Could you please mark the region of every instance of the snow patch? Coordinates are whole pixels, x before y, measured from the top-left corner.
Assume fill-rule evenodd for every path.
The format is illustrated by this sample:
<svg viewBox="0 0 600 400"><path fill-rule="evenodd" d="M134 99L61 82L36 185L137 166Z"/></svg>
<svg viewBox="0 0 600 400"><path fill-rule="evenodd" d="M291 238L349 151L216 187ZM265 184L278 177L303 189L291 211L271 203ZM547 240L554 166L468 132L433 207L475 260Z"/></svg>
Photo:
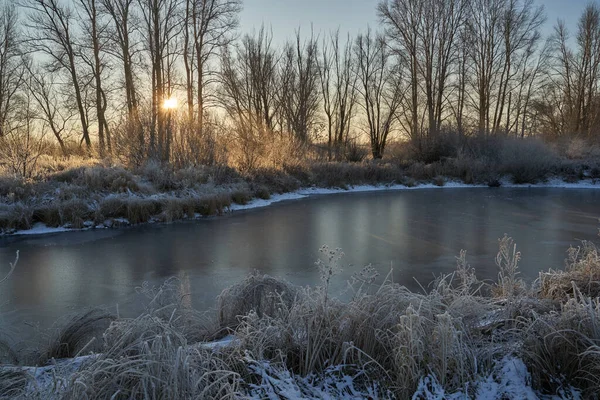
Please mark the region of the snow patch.
<svg viewBox="0 0 600 400"><path fill-rule="evenodd" d="M235 211L266 207L274 203L289 200L295 200L304 198L307 196L299 192L290 192L292 193L278 194L271 196L271 198L266 200L262 199L257 199L253 200L247 204L243 205L237 204L233 204L229 207L230 211Z"/></svg>
<svg viewBox="0 0 600 400"><path fill-rule="evenodd" d="M323 400L332 400L336 399L355 400L386 398L394 398L391 394L381 395L382 390L374 383L367 385L358 385L356 381L362 378L363 372L358 372L354 377L343 373L344 366L329 367L319 376L312 374L306 377L293 374L287 368L275 365L266 361L257 361L247 356L245 360L248 364L250 370L255 376L259 383L250 383L249 399L256 400L260 399L277 400L283 399L292 400L300 399Z"/></svg>
<svg viewBox="0 0 600 400"><path fill-rule="evenodd" d="M54 233L58 233L72 231L73 229L62 227L49 227L41 222L39 222L34 224L32 228L27 230L20 230L15 232L14 235L38 235Z"/></svg>
<svg viewBox="0 0 600 400"><path fill-rule="evenodd" d="M499 400L507 398L512 399L534 400L539 398L535 393L531 387L531 378L526 366L521 359L513 357L506 357L500 362L501 369L497 372L492 374L479 384L476 397L479 400Z"/></svg>
<svg viewBox="0 0 600 400"><path fill-rule="evenodd" d="M506 356L496 364L494 370L489 376L480 378L469 386L476 389L474 399L479 400L496 400L511 399L534 400L577 400L581 399L580 393L572 387L562 390L557 395L549 396L538 394L531 388L531 377L524 362L519 358L512 356ZM458 391L454 393L447 393L435 376L428 375L420 380L418 387L412 398L422 400L460 400L470 398L467 391Z"/></svg>
<svg viewBox="0 0 600 400"><path fill-rule="evenodd" d="M239 343L239 339L232 335L228 335L223 338L222 339L210 342L201 343L201 346L205 348L212 349L218 349L224 347L225 347Z"/></svg>

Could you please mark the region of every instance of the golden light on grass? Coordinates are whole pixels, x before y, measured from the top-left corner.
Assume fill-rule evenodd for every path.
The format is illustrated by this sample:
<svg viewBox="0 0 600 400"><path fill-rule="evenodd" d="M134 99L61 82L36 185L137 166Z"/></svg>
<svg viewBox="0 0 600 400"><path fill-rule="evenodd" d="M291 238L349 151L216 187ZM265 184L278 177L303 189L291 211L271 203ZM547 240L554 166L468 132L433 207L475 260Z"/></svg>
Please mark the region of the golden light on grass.
<svg viewBox="0 0 600 400"><path fill-rule="evenodd" d="M177 108L178 106L178 102L177 98L171 97L164 100L163 107L168 110L172 110Z"/></svg>

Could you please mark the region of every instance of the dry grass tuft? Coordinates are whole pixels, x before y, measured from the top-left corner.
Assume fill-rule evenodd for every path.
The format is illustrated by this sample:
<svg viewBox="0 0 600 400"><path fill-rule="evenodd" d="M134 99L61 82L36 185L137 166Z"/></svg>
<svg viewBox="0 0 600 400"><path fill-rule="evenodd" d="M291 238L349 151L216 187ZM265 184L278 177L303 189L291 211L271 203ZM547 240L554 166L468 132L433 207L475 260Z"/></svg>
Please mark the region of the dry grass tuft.
<svg viewBox="0 0 600 400"><path fill-rule="evenodd" d="M144 315L136 319L117 322L111 325L105 336L106 342L103 353L73 375L68 389L63 396L67 398L102 398L125 399L137 398L150 399L218 399L237 398L240 381L239 375L231 370L225 360L210 349L196 346L191 347L186 339L174 325L157 317Z"/></svg>
<svg viewBox="0 0 600 400"><path fill-rule="evenodd" d="M590 299L579 292L574 285L574 297L562 305L561 311L539 316L533 320L523 324L522 329L524 340L523 349L524 359L528 365L534 381L535 386L545 393L555 393L561 389L570 386L575 387L582 391L582 398L595 398L600 382L600 352L600 302L598 298Z"/></svg>
<svg viewBox="0 0 600 400"><path fill-rule="evenodd" d="M503 238L499 240L499 251L496 258L496 265L499 269L498 282L492 288L492 292L496 297L507 298L511 298L525 294L527 289L525 282L518 277L519 273L519 262L521 258L521 253L517 251L517 247L513 239L509 237L505 234Z"/></svg>
<svg viewBox="0 0 600 400"><path fill-rule="evenodd" d="M252 195L249 191L245 190L236 190L230 193L233 202L237 204L244 205L248 204L252 199Z"/></svg>
<svg viewBox="0 0 600 400"><path fill-rule="evenodd" d="M180 284L177 279L170 279L158 288L151 287L146 284L138 290L147 297L147 308L145 313L134 319L123 319L112 322L104 334L104 343L101 354L93 359L70 378L71 382L64 396L68 398L101 398L188 399L237 398L240 382L240 376L231 370L231 363L220 354L211 349L192 344L214 337L214 328L208 318L186 306L187 295L179 290Z"/></svg>
<svg viewBox="0 0 600 400"><path fill-rule="evenodd" d="M98 351L101 347L98 338L108 327L115 318L115 316L103 310L98 309L94 309L76 315L72 317L64 324L54 329L47 348L43 351L39 361L40 365L46 364L49 360L75 357L85 352L89 352Z"/></svg>
<svg viewBox="0 0 600 400"><path fill-rule="evenodd" d="M289 308L296 300L301 293L298 288L286 282L264 275L260 275L256 272L247 277L243 282L232 286L224 290L219 296L217 302L219 325L224 328L234 328L240 324L241 317L248 315L252 310L259 318L265 316L276 316L282 305Z"/></svg>
<svg viewBox="0 0 600 400"><path fill-rule="evenodd" d="M12 370L6 369L4 370L0 369L0 399L12 399L25 397L25 390L30 378L26 372L14 369Z"/></svg>
<svg viewBox="0 0 600 400"><path fill-rule="evenodd" d="M566 267L565 271L553 271L541 273L539 278L540 284L540 296L551 299L564 300L573 297L574 293L574 287L577 287L584 295L592 298L596 298L600 296L600 256L596 247L593 243L587 241L583 241L581 246L575 247L571 247L568 251L568 257L566 261Z"/></svg>

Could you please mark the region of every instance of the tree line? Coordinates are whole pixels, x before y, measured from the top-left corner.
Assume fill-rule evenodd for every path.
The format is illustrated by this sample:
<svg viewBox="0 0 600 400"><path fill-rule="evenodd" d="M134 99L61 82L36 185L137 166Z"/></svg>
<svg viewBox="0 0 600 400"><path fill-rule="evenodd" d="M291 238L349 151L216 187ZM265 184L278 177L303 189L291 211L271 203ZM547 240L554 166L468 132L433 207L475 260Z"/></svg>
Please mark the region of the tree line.
<svg viewBox="0 0 600 400"><path fill-rule="evenodd" d="M237 30L242 0L24 0L17 5L11 0L0 0L0 146L27 149L41 136L51 138L65 156L71 151L68 142L74 140L89 155L125 154L133 164L149 159L170 163L184 152L203 155L215 140L216 126L234 133L237 141L247 148L276 138L323 145L330 160L340 156L338 152L358 137L368 138L373 159L382 158L390 136L406 138L418 154L426 154L450 132L458 137L525 136L540 135L551 138L578 136L594 140L600 133L600 5L591 2L583 11L573 33L559 20L549 34L543 35L546 20L543 6L532 0L381 0L376 7L382 30L367 29L354 37L337 32L300 32L282 46L274 46L272 33L265 27L241 36ZM173 97L180 99L178 110L164 106ZM209 157L198 162L215 162Z"/></svg>

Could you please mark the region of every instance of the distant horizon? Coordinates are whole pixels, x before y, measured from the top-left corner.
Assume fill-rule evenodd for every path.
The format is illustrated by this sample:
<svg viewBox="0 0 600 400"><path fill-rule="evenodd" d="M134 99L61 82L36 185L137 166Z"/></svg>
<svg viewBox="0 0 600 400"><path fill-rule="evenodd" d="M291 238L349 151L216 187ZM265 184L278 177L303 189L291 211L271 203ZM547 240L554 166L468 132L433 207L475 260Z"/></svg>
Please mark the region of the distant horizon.
<svg viewBox="0 0 600 400"><path fill-rule="evenodd" d="M306 0L302 2L287 0L243 0L243 9L240 15L240 34L245 35L258 31L263 24L268 29L272 31L275 43L282 42L294 36L296 31L300 29L302 36L307 35L312 31L317 36L339 29L341 35L355 35L366 30L367 26L377 30L381 27L377 15L376 8L380 0ZM550 35L558 20L564 20L570 32L575 33L578 19L590 0L574 0L567 2L563 0L535 0L534 4L544 6L546 18L542 32L545 36Z"/></svg>

